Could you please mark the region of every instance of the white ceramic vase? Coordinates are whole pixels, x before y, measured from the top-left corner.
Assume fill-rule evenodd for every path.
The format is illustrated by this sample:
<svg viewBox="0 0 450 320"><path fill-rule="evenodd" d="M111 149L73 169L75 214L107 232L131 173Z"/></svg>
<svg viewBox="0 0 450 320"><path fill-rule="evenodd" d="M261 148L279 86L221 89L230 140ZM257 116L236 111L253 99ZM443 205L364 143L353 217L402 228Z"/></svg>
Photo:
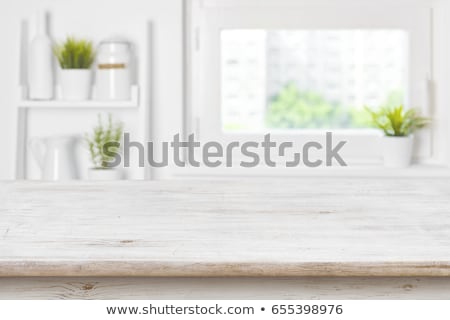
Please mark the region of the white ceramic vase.
<svg viewBox="0 0 450 320"><path fill-rule="evenodd" d="M52 43L47 34L47 16L45 12L40 12L37 18L37 32L30 45L28 56L28 76L29 98L33 100L49 100L53 98L54 90L53 65Z"/></svg>
<svg viewBox="0 0 450 320"><path fill-rule="evenodd" d="M411 163L413 147L413 135L403 137L385 136L382 141L383 147L383 152L384 166L392 168L401 168L408 167Z"/></svg>
<svg viewBox="0 0 450 320"><path fill-rule="evenodd" d="M121 170L120 169L112 168L90 168L88 172L88 180L105 181L122 180L123 178L123 174Z"/></svg>
<svg viewBox="0 0 450 320"><path fill-rule="evenodd" d="M91 98L92 80L92 73L90 69L62 69L60 74L60 78L61 90L62 98L66 100L78 100L76 101L88 100Z"/></svg>

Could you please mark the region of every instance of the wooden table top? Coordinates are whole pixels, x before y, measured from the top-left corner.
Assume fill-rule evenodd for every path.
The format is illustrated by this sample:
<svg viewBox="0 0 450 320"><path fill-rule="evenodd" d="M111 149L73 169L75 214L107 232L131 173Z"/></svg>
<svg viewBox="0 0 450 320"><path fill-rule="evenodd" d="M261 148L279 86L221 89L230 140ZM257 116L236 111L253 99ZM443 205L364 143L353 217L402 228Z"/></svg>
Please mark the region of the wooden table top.
<svg viewBox="0 0 450 320"><path fill-rule="evenodd" d="M450 178L287 178L210 181L148 181L48 183L40 182L0 182L0 276L159 276L170 277L237 276L450 276Z"/></svg>

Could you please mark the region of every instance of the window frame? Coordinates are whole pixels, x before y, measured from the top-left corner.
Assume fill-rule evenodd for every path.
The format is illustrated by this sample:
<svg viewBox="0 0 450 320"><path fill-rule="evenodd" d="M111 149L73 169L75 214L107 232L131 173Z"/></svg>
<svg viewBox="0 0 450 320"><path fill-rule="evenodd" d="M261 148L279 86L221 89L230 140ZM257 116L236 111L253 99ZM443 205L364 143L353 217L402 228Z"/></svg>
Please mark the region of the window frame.
<svg viewBox="0 0 450 320"><path fill-rule="evenodd" d="M400 29L407 30L410 36L409 87L407 100L411 101L411 106L420 108L423 115L431 116L433 110L430 95L430 83L432 79L432 8L418 3L390 2L373 4L342 0L338 1L312 1L304 0L294 1L267 0L262 4L256 1L204 0L192 0L189 17L190 34L188 87L189 106L186 115L186 134L193 132L200 141L218 141L225 144L235 141L243 142L251 140L260 141L263 134L245 133L223 133L221 120L220 85L220 30L225 29ZM314 130L306 129L289 131L267 130L276 142L291 141L296 145L301 145L308 141L322 141L326 131L332 131L335 139L348 141L345 156L350 165L381 164L381 134L377 130L364 129ZM415 134L416 139L414 156L416 162L423 163L433 162L433 129L427 129Z"/></svg>

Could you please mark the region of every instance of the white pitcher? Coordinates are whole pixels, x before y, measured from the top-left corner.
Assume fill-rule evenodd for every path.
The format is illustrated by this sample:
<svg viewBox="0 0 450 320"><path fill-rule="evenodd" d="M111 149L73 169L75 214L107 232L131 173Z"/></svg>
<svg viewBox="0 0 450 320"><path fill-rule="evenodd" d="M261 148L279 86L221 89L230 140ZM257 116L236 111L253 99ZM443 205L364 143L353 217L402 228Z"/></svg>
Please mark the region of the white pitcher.
<svg viewBox="0 0 450 320"><path fill-rule="evenodd" d="M43 180L50 180L54 181L59 180L70 180L79 178L75 151L79 138L75 136L54 136L56 137L38 138L32 138L29 142L29 146L38 163L42 174L41 176Z"/></svg>

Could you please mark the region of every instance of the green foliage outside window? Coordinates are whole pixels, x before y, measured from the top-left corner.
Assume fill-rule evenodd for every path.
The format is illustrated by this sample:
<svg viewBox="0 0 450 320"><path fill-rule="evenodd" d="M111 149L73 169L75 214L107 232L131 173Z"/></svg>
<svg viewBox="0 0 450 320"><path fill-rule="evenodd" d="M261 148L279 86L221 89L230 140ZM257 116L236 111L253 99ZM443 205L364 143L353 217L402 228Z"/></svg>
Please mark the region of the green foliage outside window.
<svg viewBox="0 0 450 320"><path fill-rule="evenodd" d="M354 107L350 107L328 101L321 95L312 91L300 91L294 84L290 83L285 86L278 94L273 97L269 103L266 115L266 125L268 128L287 129L322 128L367 128L373 126L372 120L370 115L362 106ZM400 92L392 92L387 98L383 106L389 106L401 103L404 95Z"/></svg>

